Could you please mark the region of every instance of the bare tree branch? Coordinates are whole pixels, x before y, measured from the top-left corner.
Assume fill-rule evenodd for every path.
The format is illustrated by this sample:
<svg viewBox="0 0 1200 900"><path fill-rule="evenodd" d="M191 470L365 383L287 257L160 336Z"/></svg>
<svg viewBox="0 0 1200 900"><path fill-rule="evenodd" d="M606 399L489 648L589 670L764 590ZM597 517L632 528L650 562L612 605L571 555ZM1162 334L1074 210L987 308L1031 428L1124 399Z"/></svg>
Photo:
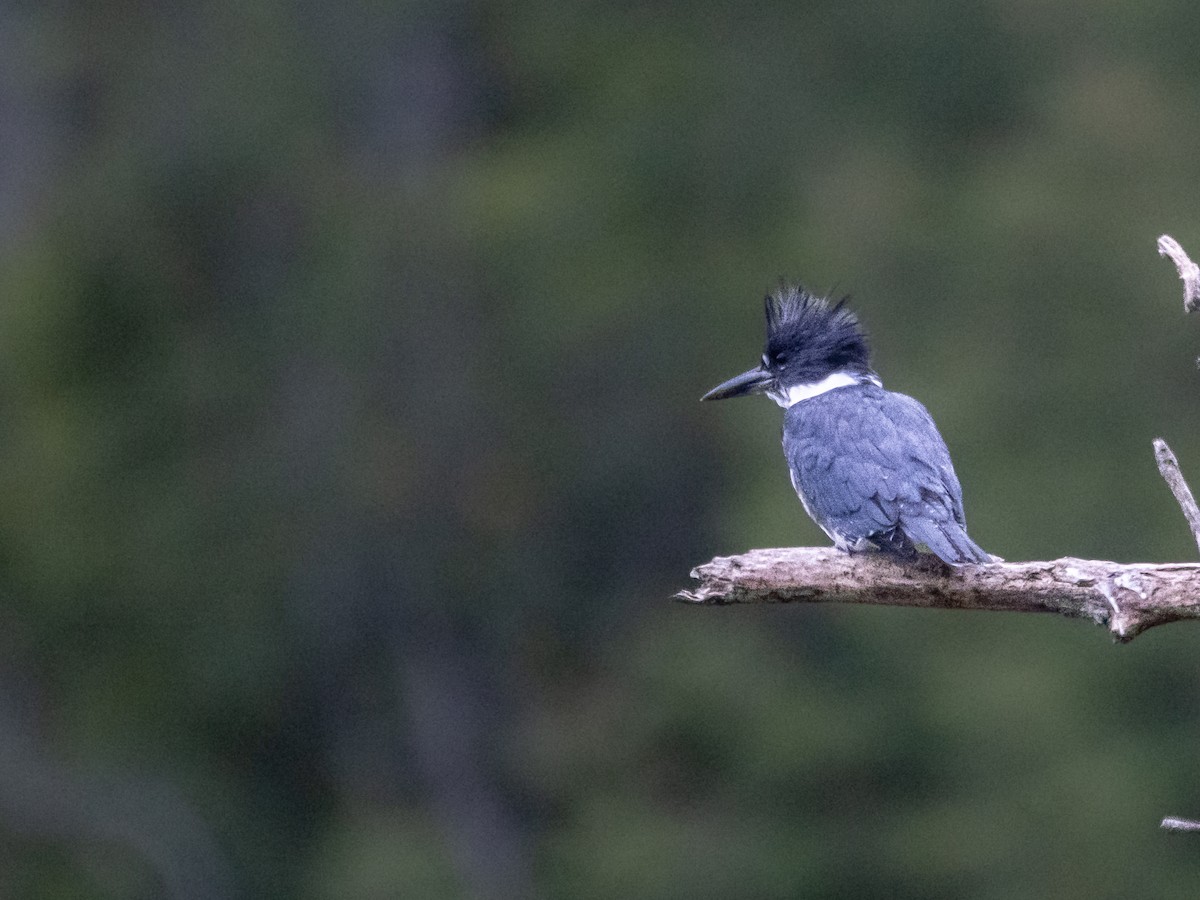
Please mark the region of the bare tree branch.
<svg viewBox="0 0 1200 900"><path fill-rule="evenodd" d="M849 603L932 608L1054 613L1068 617L1089 619L1106 627L1118 641L1126 642L1150 627L1183 619L1200 618L1200 564L1124 564L1068 558L1045 562L995 563L954 569L925 554L912 564L903 564L881 554L847 554L831 548L755 549L739 556L715 558L691 571L700 586L675 596L682 601L707 605L774 602Z"/></svg>
<svg viewBox="0 0 1200 900"><path fill-rule="evenodd" d="M1162 820L1160 827L1165 830L1171 832L1195 832L1200 831L1200 822L1192 820L1176 817L1168 816Z"/></svg>
<svg viewBox="0 0 1200 900"><path fill-rule="evenodd" d="M1181 507L1200 549L1200 509L1182 473L1175 455L1163 439L1159 438L1153 441L1156 461L1160 472Z"/></svg>
<svg viewBox="0 0 1200 900"><path fill-rule="evenodd" d="M1200 268L1192 261L1179 243L1169 235L1162 235L1158 240L1157 245L1160 256L1169 257L1176 266L1178 273L1184 284L1184 311L1190 313L1200 309Z"/></svg>

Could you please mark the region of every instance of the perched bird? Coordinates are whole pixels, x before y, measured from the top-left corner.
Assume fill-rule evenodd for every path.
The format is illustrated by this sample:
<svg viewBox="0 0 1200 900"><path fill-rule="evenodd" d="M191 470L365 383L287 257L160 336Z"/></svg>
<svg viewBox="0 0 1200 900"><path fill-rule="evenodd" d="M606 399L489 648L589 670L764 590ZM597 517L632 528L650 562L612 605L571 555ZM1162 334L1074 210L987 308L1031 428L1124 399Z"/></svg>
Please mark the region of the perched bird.
<svg viewBox="0 0 1200 900"><path fill-rule="evenodd" d="M915 558L918 544L925 546L947 564L988 563L992 558L969 538L966 529L961 489L945 444L927 410L911 397L885 390L870 364L867 338L855 315L840 302L833 304L798 287L785 286L766 300L766 346L759 366L714 388L701 399L709 401L763 392L785 409L782 441L793 484L808 515L826 532L838 549L848 552L877 548L905 560Z"/></svg>

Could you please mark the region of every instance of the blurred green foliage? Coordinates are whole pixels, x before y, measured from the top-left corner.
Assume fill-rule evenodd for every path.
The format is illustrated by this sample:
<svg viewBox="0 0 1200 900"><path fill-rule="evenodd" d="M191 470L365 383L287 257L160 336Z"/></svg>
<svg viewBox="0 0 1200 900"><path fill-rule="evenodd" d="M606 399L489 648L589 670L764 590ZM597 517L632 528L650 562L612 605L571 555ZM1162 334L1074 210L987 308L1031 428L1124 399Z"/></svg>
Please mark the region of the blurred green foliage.
<svg viewBox="0 0 1200 900"><path fill-rule="evenodd" d="M1158 832L1162 814L1200 815L1200 694L1191 629L1173 625L1119 648L1077 622L880 609L687 609L667 603L693 563L753 546L824 543L790 492L778 444L779 411L765 402L701 408L699 394L758 357L761 295L784 276L855 298L887 386L918 396L937 418L957 461L974 538L1002 557L1188 560L1196 549L1152 462L1150 439L1166 436L1189 472L1200 473L1195 324L1180 317L1178 281L1153 248L1162 231L1200 251L1195 4L866 2L758 5L433 2L328 4L216 1L198 6L0 3L0 550L0 894L25 897L735 897L1058 898L1193 897L1200 870L1194 841Z"/></svg>

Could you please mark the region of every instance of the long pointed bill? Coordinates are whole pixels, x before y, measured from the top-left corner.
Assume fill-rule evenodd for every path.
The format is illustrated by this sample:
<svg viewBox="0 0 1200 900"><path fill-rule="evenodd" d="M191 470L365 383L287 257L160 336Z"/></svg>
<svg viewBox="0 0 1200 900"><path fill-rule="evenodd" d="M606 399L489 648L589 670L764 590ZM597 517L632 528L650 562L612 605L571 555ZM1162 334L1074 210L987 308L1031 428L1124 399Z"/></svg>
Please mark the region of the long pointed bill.
<svg viewBox="0 0 1200 900"><path fill-rule="evenodd" d="M714 388L702 397L701 401L717 400L764 392L769 388L773 380L772 375L761 367L756 367L729 380Z"/></svg>

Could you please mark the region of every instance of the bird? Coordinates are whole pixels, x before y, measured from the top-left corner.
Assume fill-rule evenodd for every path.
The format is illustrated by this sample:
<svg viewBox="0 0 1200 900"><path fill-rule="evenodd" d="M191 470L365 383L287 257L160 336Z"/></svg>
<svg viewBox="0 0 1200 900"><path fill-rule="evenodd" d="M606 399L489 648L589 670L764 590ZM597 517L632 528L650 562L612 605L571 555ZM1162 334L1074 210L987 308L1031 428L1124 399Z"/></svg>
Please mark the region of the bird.
<svg viewBox="0 0 1200 900"><path fill-rule="evenodd" d="M793 486L806 512L843 553L878 550L902 561L915 560L921 544L949 566L989 563L993 559L968 536L960 484L945 443L929 413L920 402L904 394L887 391L871 366L868 337L856 314L846 306L847 298L833 303L798 286L785 284L765 298L766 339L760 365L715 387L700 399L709 401L763 393L785 409L781 441Z"/></svg>

